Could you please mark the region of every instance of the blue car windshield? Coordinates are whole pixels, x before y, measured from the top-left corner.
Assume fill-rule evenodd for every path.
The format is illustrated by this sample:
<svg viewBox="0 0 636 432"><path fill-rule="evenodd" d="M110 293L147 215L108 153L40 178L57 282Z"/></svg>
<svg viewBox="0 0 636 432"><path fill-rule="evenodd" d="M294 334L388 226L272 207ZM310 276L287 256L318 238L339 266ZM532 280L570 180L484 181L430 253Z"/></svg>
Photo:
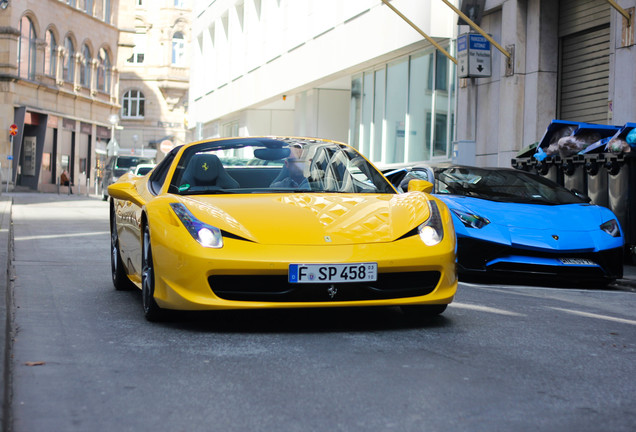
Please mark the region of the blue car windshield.
<svg viewBox="0 0 636 432"><path fill-rule="evenodd" d="M288 138L229 138L196 144L185 149L179 160L169 188L169 192L184 195L211 194L284 193L396 193L392 187L375 167L351 147L333 142L310 139Z"/></svg>
<svg viewBox="0 0 636 432"><path fill-rule="evenodd" d="M543 177L520 170L468 167L448 167L436 169L435 176L437 193L466 196L501 202L530 203L551 205L585 203L587 201L561 186Z"/></svg>

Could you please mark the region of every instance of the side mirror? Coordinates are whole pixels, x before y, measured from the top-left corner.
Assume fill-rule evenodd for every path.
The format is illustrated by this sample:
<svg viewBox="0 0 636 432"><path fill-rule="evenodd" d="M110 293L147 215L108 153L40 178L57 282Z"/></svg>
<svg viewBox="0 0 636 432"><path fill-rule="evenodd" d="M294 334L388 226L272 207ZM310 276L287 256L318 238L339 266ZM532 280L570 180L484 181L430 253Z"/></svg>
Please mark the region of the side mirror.
<svg viewBox="0 0 636 432"><path fill-rule="evenodd" d="M428 193L433 193L434 185L430 182L423 180L418 179L414 179L409 181L408 186L408 192L417 191Z"/></svg>
<svg viewBox="0 0 636 432"><path fill-rule="evenodd" d="M140 207L141 207L146 203L142 198L137 191L134 183L129 181L119 181L108 186L108 195L116 199L122 200L129 201Z"/></svg>

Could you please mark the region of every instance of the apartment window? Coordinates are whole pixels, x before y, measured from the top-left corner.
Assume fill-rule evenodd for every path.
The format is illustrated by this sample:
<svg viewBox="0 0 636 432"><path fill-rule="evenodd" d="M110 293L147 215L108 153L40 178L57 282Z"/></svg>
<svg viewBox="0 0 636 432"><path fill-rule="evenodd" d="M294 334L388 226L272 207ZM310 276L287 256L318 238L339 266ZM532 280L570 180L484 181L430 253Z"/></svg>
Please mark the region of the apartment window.
<svg viewBox="0 0 636 432"><path fill-rule="evenodd" d="M146 46L147 34L144 32L137 32L134 37L134 41L135 45L133 49L133 53L131 57L127 59L127 63L140 64L144 63L145 57Z"/></svg>
<svg viewBox="0 0 636 432"><path fill-rule="evenodd" d="M172 65L183 66L185 57L185 46L184 37L181 32L177 32L173 35L172 42Z"/></svg>
<svg viewBox="0 0 636 432"><path fill-rule="evenodd" d="M71 6L74 7L76 7L77 3L77 0L66 0L66 3Z"/></svg>
<svg viewBox="0 0 636 432"><path fill-rule="evenodd" d="M177 8L184 8L184 0L174 0L174 6Z"/></svg>
<svg viewBox="0 0 636 432"><path fill-rule="evenodd" d="M107 23L111 23L111 0L104 0L104 21Z"/></svg>
<svg viewBox="0 0 636 432"><path fill-rule="evenodd" d="M65 81L70 82L74 82L75 64L75 50L73 42L70 37L66 37L64 46L65 46L66 53L63 70L63 77Z"/></svg>
<svg viewBox="0 0 636 432"><path fill-rule="evenodd" d="M97 83L96 85L98 90L108 93L110 92L111 68L111 63L110 58L107 51L103 48L101 48L98 55L97 78Z"/></svg>
<svg viewBox="0 0 636 432"><path fill-rule="evenodd" d="M45 49L44 58L45 74L52 77L56 77L57 63L57 44L55 36L51 30L47 30L45 37L46 44Z"/></svg>
<svg viewBox="0 0 636 432"><path fill-rule="evenodd" d="M82 60L80 66L80 84L85 87L90 88L91 80L91 68L92 58L90 50L88 46L84 45L82 49Z"/></svg>
<svg viewBox="0 0 636 432"><path fill-rule="evenodd" d="M137 90L130 90L125 93L122 99L122 118L144 118L144 112L145 98L142 92Z"/></svg>
<svg viewBox="0 0 636 432"><path fill-rule="evenodd" d="M18 75L23 78L34 80L35 78L36 60L36 37L32 22L28 17L24 16L20 22L20 36L18 42Z"/></svg>

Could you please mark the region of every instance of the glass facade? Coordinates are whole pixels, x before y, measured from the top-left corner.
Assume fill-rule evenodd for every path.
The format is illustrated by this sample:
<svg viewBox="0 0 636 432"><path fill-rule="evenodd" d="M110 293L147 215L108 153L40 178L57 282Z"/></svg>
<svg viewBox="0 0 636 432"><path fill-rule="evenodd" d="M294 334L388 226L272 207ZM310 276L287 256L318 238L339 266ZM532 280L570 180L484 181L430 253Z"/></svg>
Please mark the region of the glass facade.
<svg viewBox="0 0 636 432"><path fill-rule="evenodd" d="M454 105L455 101L454 64L441 53L431 48L352 77L352 90L350 124L350 143L373 161L386 164L407 162L450 159L453 137Z"/></svg>

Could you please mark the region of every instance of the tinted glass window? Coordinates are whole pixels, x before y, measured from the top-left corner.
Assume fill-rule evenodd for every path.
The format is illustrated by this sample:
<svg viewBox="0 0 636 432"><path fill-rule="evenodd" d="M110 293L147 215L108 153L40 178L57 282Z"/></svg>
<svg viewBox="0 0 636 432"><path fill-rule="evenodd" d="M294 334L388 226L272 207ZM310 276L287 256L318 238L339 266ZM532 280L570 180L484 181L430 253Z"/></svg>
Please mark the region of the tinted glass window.
<svg viewBox="0 0 636 432"><path fill-rule="evenodd" d="M180 147L177 147L169 153L166 156L155 168L149 179L149 190L155 195L159 193L166 179L170 166L171 166L177 152Z"/></svg>
<svg viewBox="0 0 636 432"><path fill-rule="evenodd" d="M450 167L436 170L436 189L438 194L450 194L468 196L496 201L526 203L549 204L553 205L558 204L585 203L585 201L563 187L543 177L520 170L496 169L486 169L470 167Z"/></svg>

